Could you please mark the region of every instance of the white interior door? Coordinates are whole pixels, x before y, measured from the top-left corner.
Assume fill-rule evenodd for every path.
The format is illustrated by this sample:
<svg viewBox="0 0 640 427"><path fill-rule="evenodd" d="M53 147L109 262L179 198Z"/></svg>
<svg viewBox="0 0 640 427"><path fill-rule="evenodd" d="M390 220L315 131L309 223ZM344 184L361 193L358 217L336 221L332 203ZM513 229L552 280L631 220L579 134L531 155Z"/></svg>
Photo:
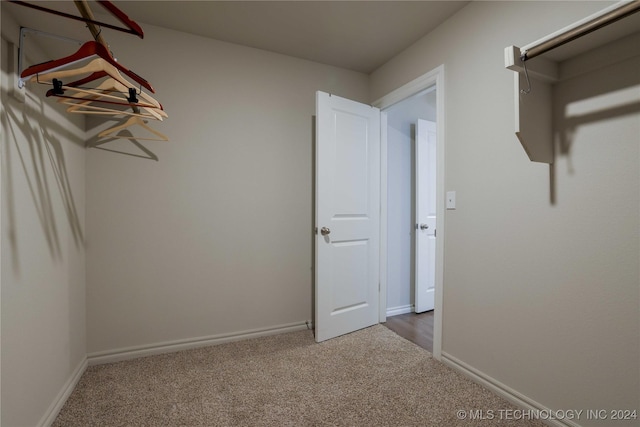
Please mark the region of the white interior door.
<svg viewBox="0 0 640 427"><path fill-rule="evenodd" d="M315 264L315 335L317 343L322 341L378 323L379 285L380 184L380 111L376 108L318 91L316 97L316 213Z"/></svg>
<svg viewBox="0 0 640 427"><path fill-rule="evenodd" d="M416 126L415 151L416 164L415 168L416 190L416 249L415 254L416 258L415 293L415 312L419 313L434 309L434 303L436 256L436 166L437 162L436 153L436 123L424 120L418 119Z"/></svg>

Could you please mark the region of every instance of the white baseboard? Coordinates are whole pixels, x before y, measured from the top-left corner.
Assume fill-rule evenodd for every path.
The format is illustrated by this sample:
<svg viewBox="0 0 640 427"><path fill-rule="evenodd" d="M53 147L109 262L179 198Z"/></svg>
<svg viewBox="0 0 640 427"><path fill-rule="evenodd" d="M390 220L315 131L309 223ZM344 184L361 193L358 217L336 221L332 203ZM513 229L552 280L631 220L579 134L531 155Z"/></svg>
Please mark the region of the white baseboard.
<svg viewBox="0 0 640 427"><path fill-rule="evenodd" d="M75 369L58 394L38 424L41 427L48 427L53 424L54 421L70 395L75 388L82 375L85 371L88 365L88 362L86 356Z"/></svg>
<svg viewBox="0 0 640 427"><path fill-rule="evenodd" d="M402 314L410 313L414 311L414 305L410 304L411 305L406 305L402 306L387 308L386 314L388 318L389 317Z"/></svg>
<svg viewBox="0 0 640 427"><path fill-rule="evenodd" d="M532 413L541 413L548 416L539 418L540 421L550 426L557 427L581 427L580 425L571 420L567 419L561 420L549 419L548 414L553 414L553 411L546 407L511 388L445 352L442 352L442 357L441 361L445 364L458 371L475 382L489 389L505 399L526 411L532 411Z"/></svg>
<svg viewBox="0 0 640 427"><path fill-rule="evenodd" d="M149 345L131 347L105 351L92 353L87 356L89 366L110 363L142 357L174 352L202 347L211 346L236 341L308 329L306 322L298 322L296 323L286 324L269 327L203 337L157 343Z"/></svg>

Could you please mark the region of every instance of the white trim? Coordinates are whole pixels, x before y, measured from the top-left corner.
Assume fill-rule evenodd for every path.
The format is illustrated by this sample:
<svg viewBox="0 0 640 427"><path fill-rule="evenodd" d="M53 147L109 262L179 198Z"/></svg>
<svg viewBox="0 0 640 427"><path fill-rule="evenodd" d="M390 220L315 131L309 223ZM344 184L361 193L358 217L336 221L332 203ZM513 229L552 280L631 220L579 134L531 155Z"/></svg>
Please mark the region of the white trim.
<svg viewBox="0 0 640 427"><path fill-rule="evenodd" d="M264 328L253 329L231 333L171 341L162 342L148 345L129 347L92 353L87 356L89 366L98 365L149 356L221 344L231 342L254 338L308 329L306 322L297 322L295 323L287 324Z"/></svg>
<svg viewBox="0 0 640 427"><path fill-rule="evenodd" d="M37 425L41 427L47 427L53 424L60 411L73 391L88 366L87 358L85 357L78 365L64 385Z"/></svg>
<svg viewBox="0 0 640 427"><path fill-rule="evenodd" d="M437 208L436 230L439 234L436 249L435 309L434 314L434 326L433 353L435 360L441 360L442 341L443 301L444 279L444 253L445 231L445 128L445 70L443 64L436 69L436 98L437 152L437 179L436 196L438 201Z"/></svg>
<svg viewBox="0 0 640 427"><path fill-rule="evenodd" d="M386 109L407 98L435 85L438 75L443 74L444 70L444 65L440 65L440 66L409 82L375 101L372 105L381 109Z"/></svg>
<svg viewBox="0 0 640 427"><path fill-rule="evenodd" d="M444 364L461 373L475 382L485 387L514 404L527 411L541 411L547 414L553 414L554 411L526 396L486 374L478 370L445 352L441 352L441 360ZM538 420L550 426L559 427L581 427L580 425L569 419L560 420L546 419Z"/></svg>
<svg viewBox="0 0 640 427"><path fill-rule="evenodd" d="M390 317L403 314L412 313L414 310L414 306L415 305L411 304L409 305L399 306L386 309L386 317Z"/></svg>
<svg viewBox="0 0 640 427"><path fill-rule="evenodd" d="M379 289L379 322L382 323L386 322L386 317L390 315L387 306L387 277L388 273L387 248L388 231L387 218L388 177L387 172L388 157L387 156L387 146L388 128L387 113L381 111L380 116L381 129L380 146L380 165L381 169L380 178L380 203L381 207L380 212L380 254L379 277L380 284Z"/></svg>
<svg viewBox="0 0 640 427"><path fill-rule="evenodd" d="M436 195L438 200L436 225L438 242L436 250L435 307L434 318L433 357L440 361L442 349L442 334L444 269L445 213L445 192L444 170L445 162L445 110L444 95L445 89L444 64L440 66L413 80L375 101L373 105L381 109L386 109L407 98L435 85L436 89L437 159L437 182ZM387 224L387 202L386 197L381 199L381 224ZM381 240L380 259L380 265L387 264L387 248L385 239L384 246ZM387 277L381 278L380 282L381 286L380 293L386 296L387 290ZM386 150L382 154L386 160L381 164L381 176L387 176ZM386 147L386 142L382 142L381 147Z"/></svg>

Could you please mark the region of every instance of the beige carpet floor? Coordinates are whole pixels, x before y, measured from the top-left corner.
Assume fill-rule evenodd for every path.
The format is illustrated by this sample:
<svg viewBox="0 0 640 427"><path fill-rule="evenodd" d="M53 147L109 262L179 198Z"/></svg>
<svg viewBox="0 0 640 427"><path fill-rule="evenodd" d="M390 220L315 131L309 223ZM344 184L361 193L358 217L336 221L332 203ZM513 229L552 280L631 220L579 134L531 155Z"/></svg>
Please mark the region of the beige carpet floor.
<svg viewBox="0 0 640 427"><path fill-rule="evenodd" d="M302 331L92 367L87 369L54 423L54 427L91 426L392 426L532 426L544 426L536 421L508 420L497 416L501 410L518 409L506 401L433 359L430 353L399 336L380 324L360 331L319 344L315 343L311 331ZM457 412L472 410L494 411L494 420L460 420Z"/></svg>

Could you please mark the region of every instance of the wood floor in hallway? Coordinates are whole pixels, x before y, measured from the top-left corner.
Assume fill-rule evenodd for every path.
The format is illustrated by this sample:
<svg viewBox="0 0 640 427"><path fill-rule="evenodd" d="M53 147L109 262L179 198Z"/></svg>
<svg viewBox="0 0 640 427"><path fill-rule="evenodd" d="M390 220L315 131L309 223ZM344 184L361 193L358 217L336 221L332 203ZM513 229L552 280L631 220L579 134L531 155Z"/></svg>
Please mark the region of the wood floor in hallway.
<svg viewBox="0 0 640 427"><path fill-rule="evenodd" d="M387 317L387 321L383 325L406 339L433 353L433 333L434 311L429 311L420 314L410 313L398 315L391 317Z"/></svg>

